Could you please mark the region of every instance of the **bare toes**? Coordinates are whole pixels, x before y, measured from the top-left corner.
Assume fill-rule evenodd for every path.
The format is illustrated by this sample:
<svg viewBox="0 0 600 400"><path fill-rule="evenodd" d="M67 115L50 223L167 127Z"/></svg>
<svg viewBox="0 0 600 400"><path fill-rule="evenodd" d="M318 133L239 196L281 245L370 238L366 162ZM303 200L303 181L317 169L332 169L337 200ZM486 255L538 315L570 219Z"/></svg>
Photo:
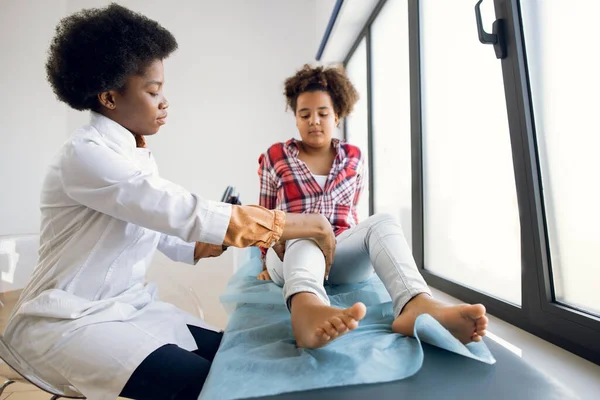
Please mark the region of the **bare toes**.
<svg viewBox="0 0 600 400"><path fill-rule="evenodd" d="M318 336L323 340L327 341L331 340L331 338L324 329L320 328L318 328L316 332L317 336Z"/></svg>
<svg viewBox="0 0 600 400"><path fill-rule="evenodd" d="M292 311L292 328L298 347L309 348L319 348L325 346L331 341L347 333L359 325L359 320L365 316L366 312L366 307L361 303L357 303L348 309L337 309L329 306L315 305L305 305L300 308L296 305Z"/></svg>
<svg viewBox="0 0 600 400"><path fill-rule="evenodd" d="M336 328L334 327L330 321L325 321L324 324L324 328L328 335L335 338L336 337L338 336L338 332Z"/></svg>
<svg viewBox="0 0 600 400"><path fill-rule="evenodd" d="M351 308L346 309L344 314L346 314L356 321L360 321L361 320L365 317L366 313L366 306L361 302L357 302L359 303L355 303Z"/></svg>
<svg viewBox="0 0 600 400"><path fill-rule="evenodd" d="M487 322L487 317L485 316L486 312L486 307L481 304L478 304L474 305L474 314L475 314L477 319L484 318Z"/></svg>
<svg viewBox="0 0 600 400"><path fill-rule="evenodd" d="M355 319L348 315L341 315L340 317L349 330L352 330L357 328L359 324Z"/></svg>
<svg viewBox="0 0 600 400"><path fill-rule="evenodd" d="M333 317L330 321L330 322L339 333L343 333L347 331L348 329L345 323L338 317Z"/></svg>
<svg viewBox="0 0 600 400"><path fill-rule="evenodd" d="M488 326L486 317L483 317L476 321L475 328L476 333L482 336L486 334L484 333Z"/></svg>
<svg viewBox="0 0 600 400"><path fill-rule="evenodd" d="M488 323L488 318L486 316L482 316L475 321L478 327L489 324Z"/></svg>

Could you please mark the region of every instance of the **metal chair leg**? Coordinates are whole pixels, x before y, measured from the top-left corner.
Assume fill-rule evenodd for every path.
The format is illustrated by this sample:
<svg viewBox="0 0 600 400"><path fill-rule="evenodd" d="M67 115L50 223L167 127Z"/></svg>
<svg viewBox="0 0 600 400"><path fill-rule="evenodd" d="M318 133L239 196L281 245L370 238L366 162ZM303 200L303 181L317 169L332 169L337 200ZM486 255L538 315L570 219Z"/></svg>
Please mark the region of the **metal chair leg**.
<svg viewBox="0 0 600 400"><path fill-rule="evenodd" d="M6 387L14 383L16 383L15 382L11 380L7 380L5 383L0 386L0 394L1 396Z"/></svg>

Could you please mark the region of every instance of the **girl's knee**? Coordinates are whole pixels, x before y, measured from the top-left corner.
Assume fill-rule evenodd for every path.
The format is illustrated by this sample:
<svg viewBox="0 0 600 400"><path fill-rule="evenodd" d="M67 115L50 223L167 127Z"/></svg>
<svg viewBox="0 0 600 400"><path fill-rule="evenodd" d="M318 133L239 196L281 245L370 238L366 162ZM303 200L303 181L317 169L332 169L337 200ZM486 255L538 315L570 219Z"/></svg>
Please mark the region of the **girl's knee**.
<svg viewBox="0 0 600 400"><path fill-rule="evenodd" d="M290 249L294 248L294 251L311 251L319 248L317 244L313 239L309 238L298 239L288 240L286 243L286 252L290 251Z"/></svg>
<svg viewBox="0 0 600 400"><path fill-rule="evenodd" d="M378 213L369 217L366 221L368 221L372 227L373 227L384 224L394 224L400 226L400 222L396 216L390 213Z"/></svg>

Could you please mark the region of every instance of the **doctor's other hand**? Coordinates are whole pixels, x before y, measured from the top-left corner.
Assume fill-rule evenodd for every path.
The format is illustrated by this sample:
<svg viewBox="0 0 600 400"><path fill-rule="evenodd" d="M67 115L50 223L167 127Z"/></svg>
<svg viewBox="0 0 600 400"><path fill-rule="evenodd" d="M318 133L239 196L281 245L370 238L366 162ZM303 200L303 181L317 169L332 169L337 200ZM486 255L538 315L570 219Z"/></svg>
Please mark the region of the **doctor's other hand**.
<svg viewBox="0 0 600 400"><path fill-rule="evenodd" d="M221 255L221 254L228 248L222 245L217 245L199 242L196 242L194 254L194 260L198 260L204 258L208 258L217 257Z"/></svg>
<svg viewBox="0 0 600 400"><path fill-rule="evenodd" d="M286 246L286 242L285 240L281 240L276 243L272 247L275 252L280 260L283 262L284 258L285 250Z"/></svg>

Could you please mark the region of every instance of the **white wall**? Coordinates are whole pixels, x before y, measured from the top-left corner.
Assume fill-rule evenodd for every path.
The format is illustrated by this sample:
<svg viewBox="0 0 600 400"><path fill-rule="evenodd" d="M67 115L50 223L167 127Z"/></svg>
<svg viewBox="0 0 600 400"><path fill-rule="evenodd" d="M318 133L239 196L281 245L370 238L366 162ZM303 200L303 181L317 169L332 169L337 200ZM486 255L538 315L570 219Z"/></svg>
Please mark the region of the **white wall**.
<svg viewBox="0 0 600 400"><path fill-rule="evenodd" d="M189 1L176 3L124 0L119 3L158 21L173 33L179 44L179 50L165 61L165 91L170 103L169 122L148 142L158 162L161 175L207 198L218 199L227 184L238 186L244 203L256 203L258 199L257 157L271 144L296 135L295 122L291 112L286 113L282 81L305 63L313 61L334 2L330 0L326 10L320 0L252 0ZM4 123L0 125L0 169L1 173L0 218L0 235L34 233L39 229L39 190L45 167L60 145L74 129L87 121L87 114L68 109L54 99L44 74L45 54L55 26L62 17L81 8L106 6L109 0L70 0L55 2L0 0L0 19L3 38L18 38L0 42L0 51L9 58L0 64L0 115ZM163 297L183 305L187 301L184 288L191 287L199 294L208 322L224 327L226 316L217 300L232 272L232 250L219 258L202 262L196 267L173 263L158 254L147 278L158 282Z"/></svg>
<svg viewBox="0 0 600 400"><path fill-rule="evenodd" d="M66 0L54 1L51 7L40 7L41 2L34 0L0 0L0 52L2 58L0 68L0 235L34 233L39 231L39 192L45 169L58 148L65 139L67 114L66 107L57 102L45 78L46 53L57 22L65 14Z"/></svg>

